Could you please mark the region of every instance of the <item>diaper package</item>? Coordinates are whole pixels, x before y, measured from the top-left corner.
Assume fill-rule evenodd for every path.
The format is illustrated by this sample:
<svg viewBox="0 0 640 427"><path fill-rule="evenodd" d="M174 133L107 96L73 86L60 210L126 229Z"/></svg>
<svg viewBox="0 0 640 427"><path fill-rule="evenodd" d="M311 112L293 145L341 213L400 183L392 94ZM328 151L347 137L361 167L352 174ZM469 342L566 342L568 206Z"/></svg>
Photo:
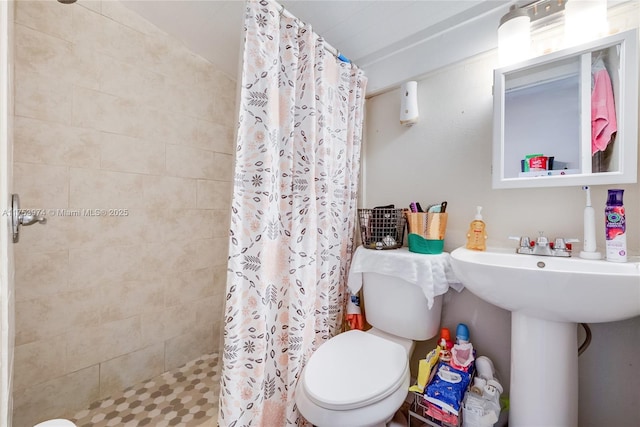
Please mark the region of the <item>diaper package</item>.
<svg viewBox="0 0 640 427"><path fill-rule="evenodd" d="M446 363L439 362L432 380L427 386L424 395L425 400L457 416L458 416L464 396L473 374L473 366L466 372L456 369Z"/></svg>

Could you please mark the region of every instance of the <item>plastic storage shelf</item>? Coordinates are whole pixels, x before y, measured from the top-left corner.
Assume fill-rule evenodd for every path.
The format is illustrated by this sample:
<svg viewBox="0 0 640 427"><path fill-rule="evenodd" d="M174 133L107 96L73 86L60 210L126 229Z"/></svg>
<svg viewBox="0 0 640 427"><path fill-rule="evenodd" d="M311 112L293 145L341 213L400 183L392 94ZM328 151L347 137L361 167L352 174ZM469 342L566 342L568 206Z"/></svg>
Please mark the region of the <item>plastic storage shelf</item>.
<svg viewBox="0 0 640 427"><path fill-rule="evenodd" d="M426 425L436 427L460 427L462 424L462 412L458 417L458 424L452 424L433 418L427 414L427 406L425 405L423 395L419 393L413 392L413 400L409 408L408 415L408 427L420 427L426 424Z"/></svg>

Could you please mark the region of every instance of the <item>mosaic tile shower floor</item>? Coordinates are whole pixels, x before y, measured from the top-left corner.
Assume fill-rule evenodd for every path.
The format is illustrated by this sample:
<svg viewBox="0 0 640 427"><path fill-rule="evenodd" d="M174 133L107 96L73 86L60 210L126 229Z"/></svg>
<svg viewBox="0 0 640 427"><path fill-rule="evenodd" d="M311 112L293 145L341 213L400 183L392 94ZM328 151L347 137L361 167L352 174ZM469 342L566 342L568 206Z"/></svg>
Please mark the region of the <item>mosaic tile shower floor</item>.
<svg viewBox="0 0 640 427"><path fill-rule="evenodd" d="M77 413L71 420L79 427L141 427L145 426L154 427L176 426L187 427L217 427L218 398L220 371L218 354L213 353L190 362L182 367L128 388L120 395L113 396L93 403L90 407Z"/></svg>

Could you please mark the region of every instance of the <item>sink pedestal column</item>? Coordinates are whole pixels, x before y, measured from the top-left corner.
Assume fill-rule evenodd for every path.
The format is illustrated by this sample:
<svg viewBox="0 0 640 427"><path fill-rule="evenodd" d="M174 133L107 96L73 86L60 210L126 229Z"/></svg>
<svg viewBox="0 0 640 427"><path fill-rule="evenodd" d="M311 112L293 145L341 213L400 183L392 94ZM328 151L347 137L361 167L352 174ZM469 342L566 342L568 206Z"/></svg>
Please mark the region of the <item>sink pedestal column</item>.
<svg viewBox="0 0 640 427"><path fill-rule="evenodd" d="M555 322L526 315L515 310L512 314L511 347L511 367L509 425L513 427L561 427L578 427L578 376L577 327L576 323Z"/></svg>

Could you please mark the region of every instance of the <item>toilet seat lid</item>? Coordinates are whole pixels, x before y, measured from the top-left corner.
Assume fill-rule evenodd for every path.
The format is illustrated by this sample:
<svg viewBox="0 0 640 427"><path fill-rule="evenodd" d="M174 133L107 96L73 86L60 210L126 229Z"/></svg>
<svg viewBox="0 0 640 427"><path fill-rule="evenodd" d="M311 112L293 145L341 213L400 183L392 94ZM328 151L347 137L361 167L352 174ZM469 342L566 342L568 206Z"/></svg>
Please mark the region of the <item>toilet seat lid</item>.
<svg viewBox="0 0 640 427"><path fill-rule="evenodd" d="M301 380L309 398L320 406L331 409L353 409L374 403L390 395L402 384L408 368L408 359L405 349L399 344L374 335L357 330L353 330L338 335L321 345L310 358L304 370Z"/></svg>

